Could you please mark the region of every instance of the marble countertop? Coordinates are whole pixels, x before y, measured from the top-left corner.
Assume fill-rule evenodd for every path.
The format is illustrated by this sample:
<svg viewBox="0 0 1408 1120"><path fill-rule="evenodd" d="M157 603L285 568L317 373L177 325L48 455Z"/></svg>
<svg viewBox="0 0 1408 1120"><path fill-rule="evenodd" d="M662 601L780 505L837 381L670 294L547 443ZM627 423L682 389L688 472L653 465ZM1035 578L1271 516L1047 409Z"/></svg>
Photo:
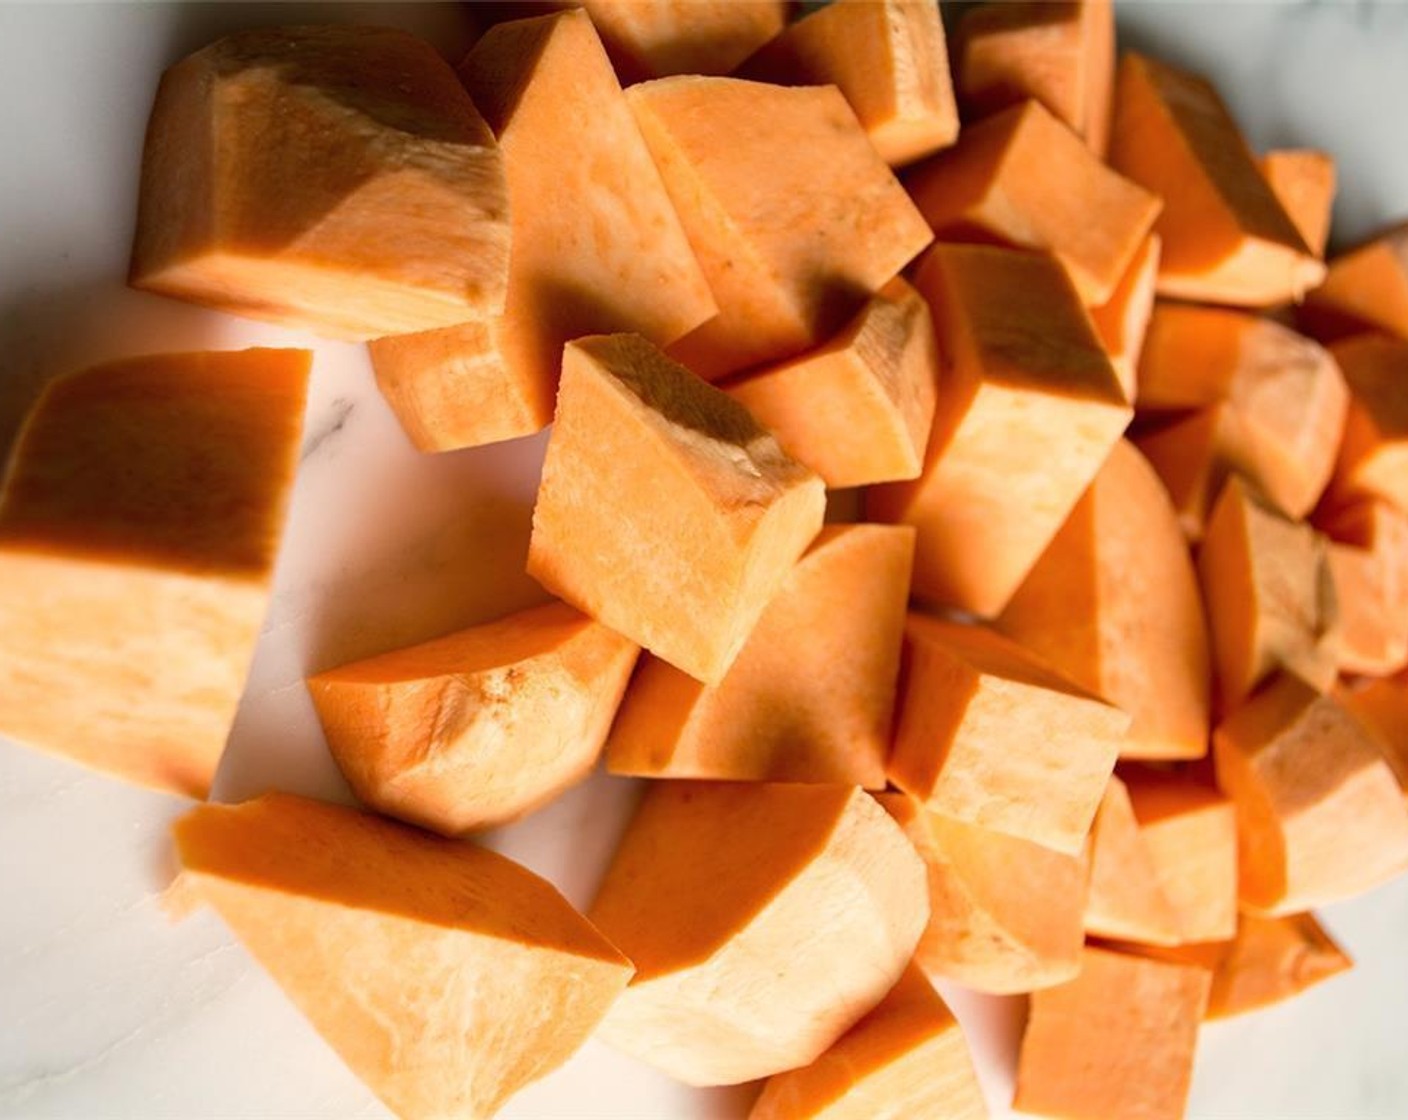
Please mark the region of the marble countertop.
<svg viewBox="0 0 1408 1120"><path fill-rule="evenodd" d="M416 455L376 393L363 347L330 344L125 289L141 137L156 78L162 67L229 29L273 22L359 21L403 25L454 51L469 35L463 6L351 5L295 5L0 5L0 79L10 107L0 125L0 455L38 379L100 359L157 350L315 344L317 357L306 443L272 609L215 789L218 799L238 799L273 785L320 796L346 797L301 682L306 672L502 613L544 597L521 571L543 438L436 457ZM166 827L186 806L0 742L0 1117L349 1118L387 1116L208 912L172 927L157 905L170 871ZM1128 3L1118 7L1122 40L1213 76L1257 147L1307 145L1328 149L1340 162L1335 241L1346 243L1408 212L1408 153L1401 104L1408 104L1408 3ZM1360 1119L1408 1116L1408 880L1323 915L1359 965L1353 972L1264 1015L1210 1026L1204 1033L1190 1116ZM594 1042L562 1070L520 1095L501 1113L506 1120L663 1120L742 1116L748 1100L736 1091L691 1092ZM493 835L492 844L554 880L575 903L584 904L634 794L632 783L599 776L526 822ZM954 1004L969 1029L998 1116L1004 1115L1021 1004L957 995Z"/></svg>

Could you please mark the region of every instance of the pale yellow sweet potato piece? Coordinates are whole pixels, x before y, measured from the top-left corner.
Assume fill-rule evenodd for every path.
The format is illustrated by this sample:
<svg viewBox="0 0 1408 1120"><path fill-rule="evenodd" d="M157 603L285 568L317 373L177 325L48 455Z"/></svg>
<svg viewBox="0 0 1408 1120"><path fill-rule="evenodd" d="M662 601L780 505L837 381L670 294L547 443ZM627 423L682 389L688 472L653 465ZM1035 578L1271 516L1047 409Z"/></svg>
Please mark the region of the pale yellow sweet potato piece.
<svg viewBox="0 0 1408 1120"><path fill-rule="evenodd" d="M924 216L942 240L996 241L1019 247L1049 251L1065 266L1085 305L1108 302L1148 235L1162 205L1157 197L1110 169L1066 126L1037 101L1026 101L964 130L956 146L910 171L905 182Z"/></svg>
<svg viewBox="0 0 1408 1120"><path fill-rule="evenodd" d="M1109 160L1115 170L1164 199L1156 228L1163 241L1158 283L1160 295L1258 308L1299 299L1325 276L1325 267L1307 245L1261 173L1242 136L1213 87L1201 77L1131 51L1122 58L1118 67Z"/></svg>
<svg viewBox="0 0 1408 1120"><path fill-rule="evenodd" d="M894 747L887 770L890 781L937 813L1036 842L1070 855L1080 851L1120 748L1130 717L1082 690L1022 648L986 628L949 623L912 612L905 626L905 663Z"/></svg>
<svg viewBox="0 0 1408 1120"><path fill-rule="evenodd" d="M1069 981L1078 971L1083 940L1083 914L1088 870L1085 855L1068 855L1031 842L931 812L905 794L879 794L876 799L901 826L926 865L931 917L916 950L916 960L929 973L987 993L1006 994L1029 991Z"/></svg>
<svg viewBox="0 0 1408 1120"><path fill-rule="evenodd" d="M1123 775L1144 848L1150 854L1162 892L1177 915L1181 942L1205 942L1232 938L1236 927L1238 888L1237 823L1234 805L1215 789L1194 778L1152 770L1131 770Z"/></svg>
<svg viewBox="0 0 1408 1120"><path fill-rule="evenodd" d="M1150 234L1136 253L1108 300L1089 309L1095 327L1128 400L1135 401L1137 392L1137 370L1154 304L1161 241L1157 234Z"/></svg>
<svg viewBox="0 0 1408 1120"><path fill-rule="evenodd" d="M1349 404L1349 392L1336 359L1325 348L1272 320L1226 308L1160 303L1155 307L1140 363L1137 407L1143 412L1208 408L1225 405L1225 415L1201 428L1214 438L1194 443L1212 453L1203 477L1204 491L1190 500L1206 509L1228 471L1240 473L1280 511L1293 518L1305 517L1316 504L1332 475Z"/></svg>
<svg viewBox="0 0 1408 1120"><path fill-rule="evenodd" d="M1381 332L1408 340L1408 222L1403 222L1384 231L1365 243L1331 260L1325 279L1308 297L1300 312L1300 319L1315 336L1327 342L1370 331Z"/></svg>
<svg viewBox="0 0 1408 1120"><path fill-rule="evenodd" d="M1129 714L1131 723L1119 750L1124 758L1197 758L1206 754L1209 729L1210 647L1197 580L1175 512L1156 473L1131 444L1120 440L1079 503L995 623L997 628L1040 656L1079 685Z"/></svg>
<svg viewBox="0 0 1408 1120"><path fill-rule="evenodd" d="M1334 683L1338 662L1338 613L1326 539L1307 525L1286 520L1256 500L1237 476L1228 479L1210 518L1197 565L1211 631L1216 693L1222 711L1231 711L1278 668L1289 669L1324 692Z"/></svg>
<svg viewBox="0 0 1408 1120"><path fill-rule="evenodd" d="M938 5L927 0L838 0L802 16L752 56L739 70L739 76L790 85L837 85L853 109L875 148L890 166L901 166L953 144L959 133L959 119L950 72L946 39Z"/></svg>
<svg viewBox="0 0 1408 1120"><path fill-rule="evenodd" d="M551 422L563 343L585 334L634 331L662 346L692 330L717 312L714 300L592 24L584 12L576 10L493 26L476 44L458 71L499 141L511 197L512 248L504 313L462 326L377 340L370 346L379 384L413 441L423 450L446 450L530 434Z"/></svg>
<svg viewBox="0 0 1408 1120"><path fill-rule="evenodd" d="M605 760L611 773L655 777L835 783L884 788L913 549L913 530L903 526L835 525L824 528L769 603L722 683L711 689L660 660L647 657L637 672L612 731Z"/></svg>
<svg viewBox="0 0 1408 1120"><path fill-rule="evenodd" d="M927 302L904 280L898 277L875 295L840 333L815 350L725 383L723 388L777 436L784 449L821 475L828 487L840 488L916 478L920 474L933 421L940 370L931 314Z"/></svg>
<svg viewBox="0 0 1408 1120"><path fill-rule="evenodd" d="M566 347L555 421L535 508L528 560L528 573L564 600L705 683L719 684L772 595L821 527L825 497L822 481L783 452L774 438L731 398L700 381L637 335L580 338Z"/></svg>
<svg viewBox="0 0 1408 1120"><path fill-rule="evenodd" d="M661 781L650 786L618 849L589 916L634 961L638 974L602 1026L603 1040L691 1085L734 1084L812 1063L882 999L906 968L929 914L922 863L899 828L871 798L853 786Z"/></svg>
<svg viewBox="0 0 1408 1120"><path fill-rule="evenodd" d="M1408 513L1408 341L1367 334L1337 344L1331 348L1349 386L1351 398L1332 489L1340 499L1367 496L1380 497Z"/></svg>
<svg viewBox="0 0 1408 1120"><path fill-rule="evenodd" d="M1266 152L1259 160L1259 168L1271 189L1313 254L1322 258L1328 239L1336 187L1336 168L1334 158L1325 152L1311 149L1284 149Z"/></svg>
<svg viewBox="0 0 1408 1120"><path fill-rule="evenodd" d="M1085 949L1079 975L1068 983L1033 994L1018 1065L1015 1108L1019 1111L1074 1120L1180 1120L1186 1108L1199 1027L1208 999L1212 974L1206 969L1096 948Z"/></svg>
<svg viewBox="0 0 1408 1120"><path fill-rule="evenodd" d="M1236 804L1239 845L1239 893L1243 908L1270 916L1291 914L1357 895L1376 886L1408 867L1408 808L1392 769L1360 722L1333 698L1321 695L1290 673L1281 674L1219 726L1213 739L1219 785Z"/></svg>
<svg viewBox="0 0 1408 1120"><path fill-rule="evenodd" d="M1163 888L1159 865L1143 835L1126 784L1116 775L1112 775L1092 827L1090 842L1090 872L1084 917L1085 932L1096 936L1152 945L1174 945L1184 940L1179 915Z"/></svg>
<svg viewBox="0 0 1408 1120"><path fill-rule="evenodd" d="M749 1120L871 1120L883 1116L941 1116L951 1120L983 1120L988 1114L961 1026L921 970L912 962L882 1002L811 1065L770 1077L749 1114Z"/></svg>
<svg viewBox="0 0 1408 1120"><path fill-rule="evenodd" d="M958 88L966 109L981 117L1028 98L1036 99L1082 137L1095 155L1103 159L1108 143L1115 56L1114 5L1108 0L1069 2L1006 0L974 6L961 17L956 35Z"/></svg>
<svg viewBox="0 0 1408 1120"><path fill-rule="evenodd" d="M308 685L332 754L355 793L367 804L387 814L450 836L490 827L522 817L586 777L596 762L637 658L638 646L564 604L553 602L426 642L331 669L309 679Z"/></svg>
<svg viewBox="0 0 1408 1120"><path fill-rule="evenodd" d="M31 747L79 762L138 784L200 798L207 794L229 732L267 607L273 570L296 465L311 356L306 350L257 350L143 356L100 365L51 383L21 429L0 499L0 732Z"/></svg>
<svg viewBox="0 0 1408 1120"><path fill-rule="evenodd" d="M926 255L917 272L915 285L934 307L939 345L946 364L923 472L918 480L875 487L866 494L870 519L913 524L918 532L913 592L921 599L991 618L1003 609L1089 484L1128 422L1133 411L1067 276L1051 256L995 247L939 244Z"/></svg>
<svg viewBox="0 0 1408 1120"><path fill-rule="evenodd" d="M816 346L841 326L865 298L885 285L932 240L932 233L898 181L869 142L854 113L835 86L788 88L731 78L677 77L631 87L626 94L719 306L719 315L672 346L671 354L704 378L715 380L756 364L791 356Z"/></svg>
<svg viewBox="0 0 1408 1120"><path fill-rule="evenodd" d="M510 245L509 208L503 164L492 135L448 65L428 43L395 29L332 25L239 31L189 56L164 73L148 126L130 281L135 287L340 338L357 340L457 324L496 312L503 307Z"/></svg>
<svg viewBox="0 0 1408 1120"><path fill-rule="evenodd" d="M187 904L208 903L345 1063L397 1116L413 1120L452 1116L488 1120L513 1093L562 1065L589 1036L632 976L632 965L546 881L490 850L441 838L358 811L284 794L271 794L237 806L201 805L175 823L174 836L182 870L178 888Z"/></svg>

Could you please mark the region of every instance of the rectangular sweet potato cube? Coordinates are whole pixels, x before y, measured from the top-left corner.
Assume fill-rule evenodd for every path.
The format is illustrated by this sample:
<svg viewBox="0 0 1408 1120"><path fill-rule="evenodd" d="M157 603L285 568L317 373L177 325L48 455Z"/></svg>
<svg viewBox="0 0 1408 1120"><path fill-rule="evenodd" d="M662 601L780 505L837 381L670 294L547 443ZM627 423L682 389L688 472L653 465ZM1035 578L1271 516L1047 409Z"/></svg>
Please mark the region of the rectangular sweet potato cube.
<svg viewBox="0 0 1408 1120"><path fill-rule="evenodd" d="M1331 259L1323 282L1310 293L1299 314L1301 322L1318 338L1327 343L1365 332L1380 332L1408 340L1408 220L1386 230L1360 245Z"/></svg>
<svg viewBox="0 0 1408 1120"><path fill-rule="evenodd" d="M1281 149L1267 152L1259 161L1259 167L1268 184L1312 252L1319 257L1323 257L1329 234L1336 186L1336 171L1334 158L1324 152L1311 149Z"/></svg>

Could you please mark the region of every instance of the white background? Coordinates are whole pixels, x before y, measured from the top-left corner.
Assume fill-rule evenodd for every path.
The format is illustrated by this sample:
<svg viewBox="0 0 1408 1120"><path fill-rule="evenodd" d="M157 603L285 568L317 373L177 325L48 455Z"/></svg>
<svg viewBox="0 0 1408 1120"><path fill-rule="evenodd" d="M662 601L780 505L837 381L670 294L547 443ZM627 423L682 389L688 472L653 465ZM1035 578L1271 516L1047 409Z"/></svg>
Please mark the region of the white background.
<svg viewBox="0 0 1408 1120"><path fill-rule="evenodd" d="M362 348L324 343L124 289L144 120L160 69L230 28L340 19L397 24L424 33L456 59L472 35L464 6L340 5L0 6L0 456L37 381L95 360L148 351L261 344L315 344L318 355L304 460L272 609L216 793L235 800L270 786L344 797L300 682L304 673L506 612L541 595L520 571L542 439L434 458L415 455L376 395ZM170 927L155 901L171 872L165 829L186 805L91 775L0 741L0 1117L350 1118L386 1115L208 913ZM1357 237L1408 211L1408 5L1312 4L1136 4L1119 9L1127 41L1213 75L1257 146L1304 144L1326 148L1341 160L1336 240ZM1328 912L1326 921L1360 963L1354 972L1270 1013L1205 1030L1191 1111L1195 1117L1401 1117L1408 1113L1408 883ZM592 1042L570 1065L511 1102L504 1117L621 1120L743 1116L747 1091L689 1092ZM554 880L577 905L586 904L634 793L633 783L599 777L493 843ZM996 1107L1006 1102L1021 1003L957 998Z"/></svg>

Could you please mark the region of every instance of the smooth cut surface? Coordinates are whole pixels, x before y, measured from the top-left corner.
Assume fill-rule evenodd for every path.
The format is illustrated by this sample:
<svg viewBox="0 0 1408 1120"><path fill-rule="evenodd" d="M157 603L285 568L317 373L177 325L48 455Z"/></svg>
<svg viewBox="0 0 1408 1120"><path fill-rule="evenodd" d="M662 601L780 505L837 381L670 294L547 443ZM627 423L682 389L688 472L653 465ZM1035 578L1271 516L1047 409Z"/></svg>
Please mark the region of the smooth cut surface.
<svg viewBox="0 0 1408 1120"><path fill-rule="evenodd" d="M923 865L898 827L870 797L855 787L759 783L665 782L652 784L621 842L589 916L636 963L637 976L603 1026L603 1039L689 1085L736 1085L814 1061L884 997L904 971L929 916Z"/></svg>
<svg viewBox="0 0 1408 1120"><path fill-rule="evenodd" d="M577 340L567 345L556 415L534 513L527 571L550 591L700 681L719 684L766 605L821 527L825 498L822 480L790 457L741 405L693 376L636 335L614 335Z"/></svg>
<svg viewBox="0 0 1408 1120"><path fill-rule="evenodd" d="M379 384L414 442L423 450L445 450L527 435L551 422L564 343L586 334L636 332L663 347L716 314L717 306L587 13L577 10L496 25L477 42L457 71L499 141L510 195L512 242L504 312L460 327L375 341L371 349Z"/></svg>
<svg viewBox="0 0 1408 1120"><path fill-rule="evenodd" d="M265 614L300 442L311 357L307 350L254 350L147 356L96 366L50 383L19 435L0 500L0 733L138 784L202 799L207 795L231 727Z"/></svg>
<svg viewBox="0 0 1408 1120"><path fill-rule="evenodd" d="M1373 238L1332 260L1323 283L1310 293L1300 315L1313 334L1327 342L1369 331L1381 332L1408 340L1408 220L1385 230Z"/></svg>
<svg viewBox="0 0 1408 1120"><path fill-rule="evenodd" d="M1312 149L1281 149L1268 152L1259 159L1259 167L1269 186L1314 255L1323 257L1328 240L1337 178L1335 161L1328 153Z"/></svg>
<svg viewBox="0 0 1408 1120"><path fill-rule="evenodd" d="M1160 871L1152 850L1144 837L1126 785L1118 775L1112 775L1092 827L1090 842L1090 873L1084 920L1087 934L1131 942L1159 945L1174 945L1183 940L1180 917L1162 886Z"/></svg>
<svg viewBox="0 0 1408 1120"><path fill-rule="evenodd" d="M446 840L363 813L291 795L273 793L238 806L202 805L173 826L182 869L177 889L181 904L210 904L348 1066L399 1116L409 1120L456 1116L486 1120L515 1092L561 1065L585 1040L630 980L632 965L547 882L502 856L470 844Z"/></svg>
<svg viewBox="0 0 1408 1120"><path fill-rule="evenodd" d="M722 683L711 689L657 658L647 657L638 670L611 733L605 762L610 773L636 776L846 784L878 789L885 787L914 539L909 527L856 524L826 526L771 599Z"/></svg>
<svg viewBox="0 0 1408 1120"><path fill-rule="evenodd" d="M1108 300L1089 309L1095 327L1128 400L1136 401L1138 366L1155 300L1158 265L1161 253L1161 238L1151 232L1136 253Z"/></svg>
<svg viewBox="0 0 1408 1120"><path fill-rule="evenodd" d="M510 244L509 204L503 164L492 134L448 65L428 43L396 29L326 25L242 31L209 45L165 71L149 121L130 283L139 288L349 341L448 326L500 311L504 302Z"/></svg>
<svg viewBox="0 0 1408 1120"><path fill-rule="evenodd" d="M1332 487L1338 497L1377 496L1408 513L1408 341L1378 335L1366 334L1337 344L1331 349L1348 382L1351 398Z"/></svg>

